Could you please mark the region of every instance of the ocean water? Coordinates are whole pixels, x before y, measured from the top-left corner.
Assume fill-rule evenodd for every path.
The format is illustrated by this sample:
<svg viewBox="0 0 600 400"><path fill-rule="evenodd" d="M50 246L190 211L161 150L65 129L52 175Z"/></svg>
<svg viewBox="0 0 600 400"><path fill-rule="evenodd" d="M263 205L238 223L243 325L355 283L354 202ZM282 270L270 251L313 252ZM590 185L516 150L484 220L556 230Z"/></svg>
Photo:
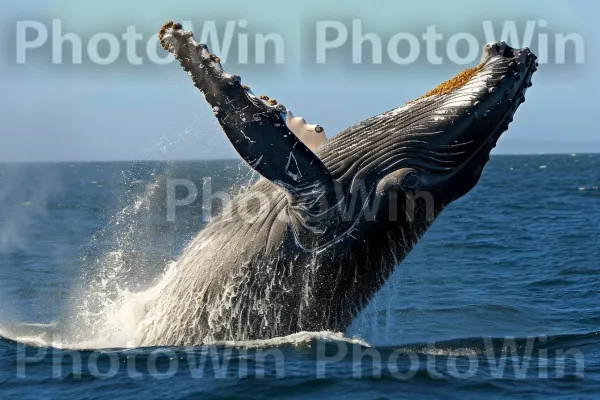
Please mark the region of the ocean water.
<svg viewBox="0 0 600 400"><path fill-rule="evenodd" d="M220 399L245 398L338 399L433 398L456 399L547 398L600 398L600 155L493 156L477 188L446 210L347 332L309 332L262 342L222 343L196 348L137 349L128 341L138 294L156 285L187 243L203 226L208 213L203 191L235 193L256 178L237 161L155 163L17 164L0 166L0 399ZM175 222L167 219L167 179L189 179L199 188L197 201L177 208ZM175 192L179 200L190 194L180 187Z"/></svg>

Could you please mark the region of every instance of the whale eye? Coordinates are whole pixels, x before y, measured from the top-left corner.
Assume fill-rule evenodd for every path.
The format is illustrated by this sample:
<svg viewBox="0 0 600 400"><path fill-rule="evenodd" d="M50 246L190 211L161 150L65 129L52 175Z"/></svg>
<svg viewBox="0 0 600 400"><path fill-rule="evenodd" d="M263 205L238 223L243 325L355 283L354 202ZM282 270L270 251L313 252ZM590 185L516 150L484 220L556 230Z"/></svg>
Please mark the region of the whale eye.
<svg viewBox="0 0 600 400"><path fill-rule="evenodd" d="M420 183L420 178L418 174L414 171L409 171L411 172L406 173L402 181L402 185L403 189L408 190L415 190L419 187Z"/></svg>

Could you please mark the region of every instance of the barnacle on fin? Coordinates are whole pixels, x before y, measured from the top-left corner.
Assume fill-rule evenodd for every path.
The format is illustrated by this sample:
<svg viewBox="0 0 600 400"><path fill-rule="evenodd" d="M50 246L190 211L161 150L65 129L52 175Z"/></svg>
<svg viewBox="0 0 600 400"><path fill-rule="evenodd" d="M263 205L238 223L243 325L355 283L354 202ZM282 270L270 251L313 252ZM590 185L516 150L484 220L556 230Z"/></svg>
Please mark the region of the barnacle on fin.
<svg viewBox="0 0 600 400"><path fill-rule="evenodd" d="M166 32L167 29L171 28L174 24L174 22L172 21L167 21L160 29L158 35L158 36L161 40L162 38Z"/></svg>

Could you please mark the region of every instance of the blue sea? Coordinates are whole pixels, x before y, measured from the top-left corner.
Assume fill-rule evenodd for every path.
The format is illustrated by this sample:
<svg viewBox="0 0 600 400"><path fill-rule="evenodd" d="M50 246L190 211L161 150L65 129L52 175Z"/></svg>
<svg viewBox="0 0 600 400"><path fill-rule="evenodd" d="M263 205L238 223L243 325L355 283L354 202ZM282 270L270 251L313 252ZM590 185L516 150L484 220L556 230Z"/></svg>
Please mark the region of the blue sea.
<svg viewBox="0 0 600 400"><path fill-rule="evenodd" d="M189 241L208 220L207 205L217 212L220 206L206 201L208 191L234 194L257 178L237 161L76 163L0 165L0 399L387 399L477 399L600 398L600 155L493 156L476 189L448 207L347 332L306 332L283 338L254 342L222 343L196 348L136 348L128 339L135 322L136 295L156 286ZM196 200L180 185L174 192L177 199L190 199L190 204L177 206L174 219L168 217L169 197L168 183L177 178L198 187Z"/></svg>

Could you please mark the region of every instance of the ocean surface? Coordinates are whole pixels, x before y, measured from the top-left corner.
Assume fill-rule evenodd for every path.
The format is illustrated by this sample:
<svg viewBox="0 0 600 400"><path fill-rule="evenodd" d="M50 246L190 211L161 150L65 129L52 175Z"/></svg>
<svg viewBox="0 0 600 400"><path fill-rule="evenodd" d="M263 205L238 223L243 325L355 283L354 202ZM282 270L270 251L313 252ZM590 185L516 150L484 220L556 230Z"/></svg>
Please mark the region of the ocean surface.
<svg viewBox="0 0 600 400"><path fill-rule="evenodd" d="M28 164L0 165L0 399L232 399L236 398L327 399L475 399L600 398L600 155L543 155L535 156L493 156L477 188L447 209L347 332L311 332L260 342L221 343L197 348L134 348L128 338L134 319L133 295L155 286L191 239L220 204L207 202L207 193L234 194L257 178L237 161ZM168 212L173 193L183 204L190 194L181 184L169 191L174 179L189 180L199 191L196 201L176 207L172 216Z"/></svg>

